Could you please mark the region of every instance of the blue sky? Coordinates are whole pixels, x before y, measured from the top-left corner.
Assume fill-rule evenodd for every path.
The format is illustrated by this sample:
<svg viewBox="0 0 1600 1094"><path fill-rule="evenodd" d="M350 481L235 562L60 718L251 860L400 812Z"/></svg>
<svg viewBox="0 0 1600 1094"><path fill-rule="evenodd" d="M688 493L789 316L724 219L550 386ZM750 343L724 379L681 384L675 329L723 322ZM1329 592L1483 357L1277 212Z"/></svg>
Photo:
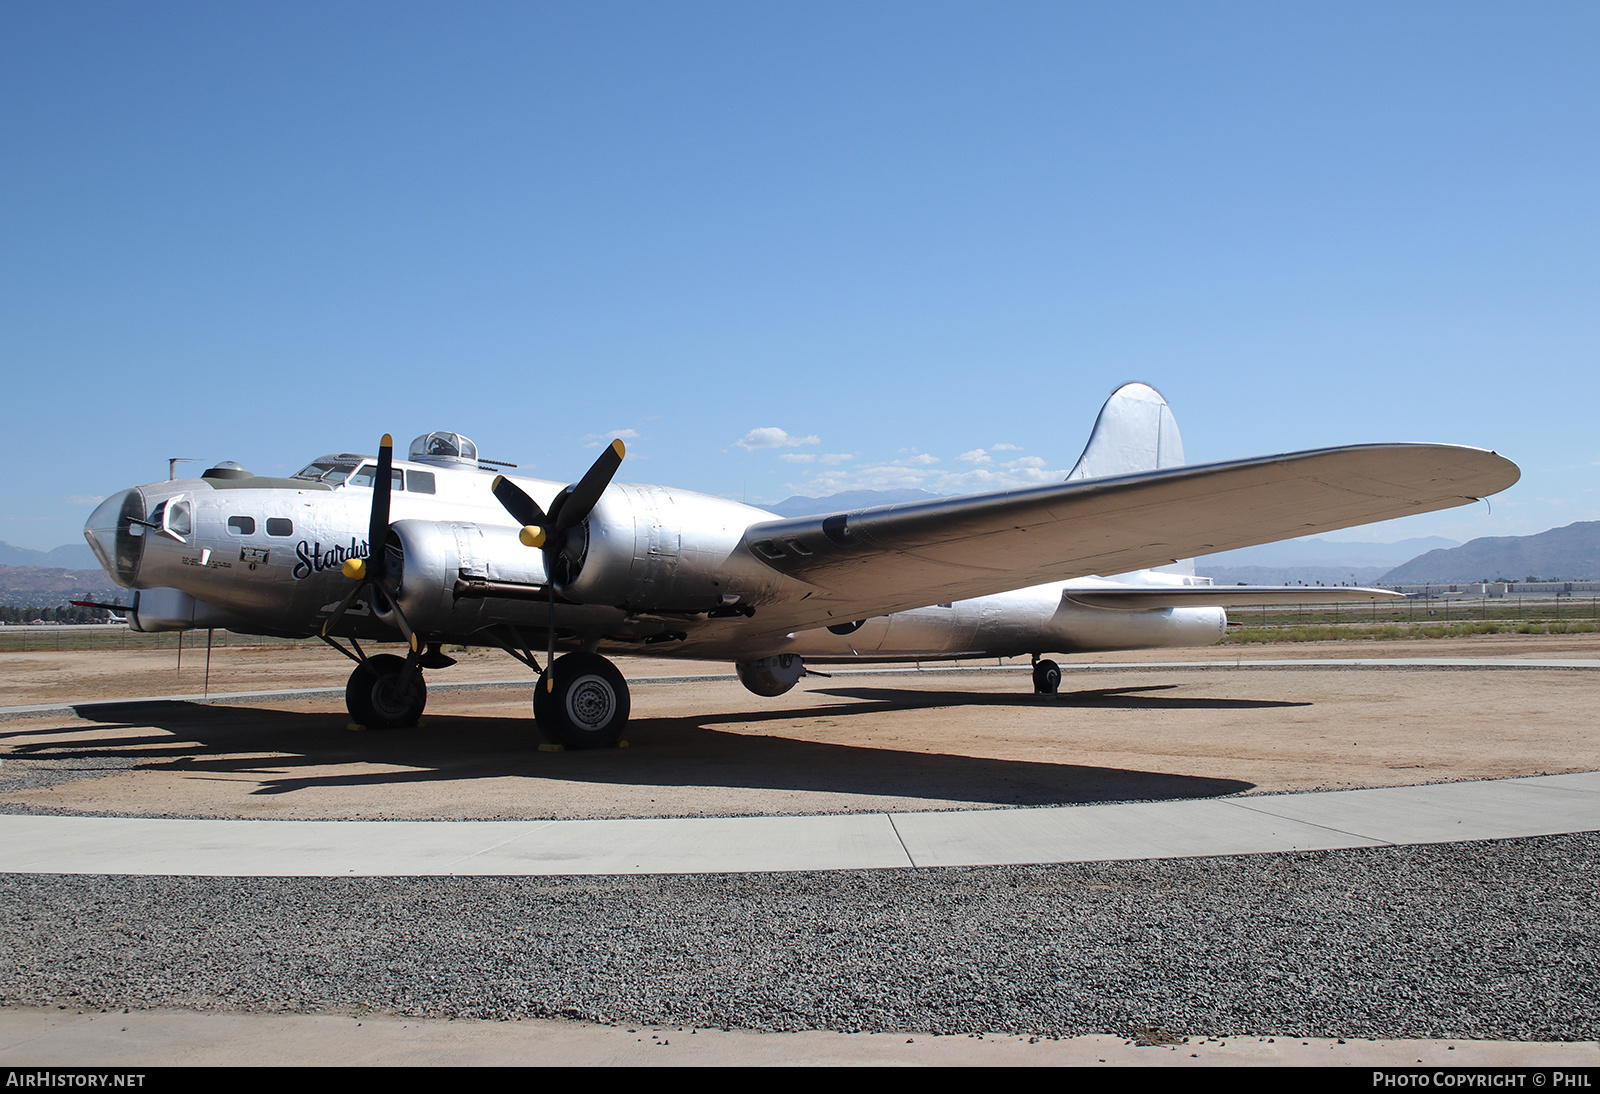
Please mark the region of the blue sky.
<svg viewBox="0 0 1600 1094"><path fill-rule="evenodd" d="M1600 9L1591 4L215 4L10 3L0 8L0 351L14 439L11 471L0 491L0 540L38 549L76 541L93 502L122 486L163 478L171 455L283 473L318 455L443 428L473 436L483 453L558 480L579 475L603 435L629 438L624 477L771 502L796 494L911 484L948 492L1051 479L1070 467L1107 392L1130 378L1155 384L1174 407L1192 462L1362 441L1427 440L1491 446L1520 463L1524 481L1492 503L1344 534L1343 539L1522 534L1600 516L1593 395L1600 356Z"/></svg>

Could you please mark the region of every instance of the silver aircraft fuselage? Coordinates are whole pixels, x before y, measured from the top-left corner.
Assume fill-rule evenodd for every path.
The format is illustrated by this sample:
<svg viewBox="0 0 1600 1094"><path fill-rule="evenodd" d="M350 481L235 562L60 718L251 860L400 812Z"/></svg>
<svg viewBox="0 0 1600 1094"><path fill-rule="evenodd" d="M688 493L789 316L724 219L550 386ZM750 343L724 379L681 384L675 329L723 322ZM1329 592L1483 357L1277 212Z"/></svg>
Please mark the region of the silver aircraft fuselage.
<svg viewBox="0 0 1600 1094"><path fill-rule="evenodd" d="M740 611L807 597L810 587L757 561L740 546L748 526L775 518L769 511L690 491L614 482L604 493L586 533L607 541L588 543L580 604L558 597L553 616L559 644L658 656L749 661L792 652L818 663L926 660L1204 645L1218 641L1227 626L1224 609L1207 606L1130 610L1086 606L1072 600L1072 592L1128 585L1094 578L1055 583L783 634L757 634ZM120 492L103 502L86 525L86 535L113 579L139 592L131 623L140 630L224 627L237 632L313 637L352 584L340 571L346 559L368 557L367 522L372 503L373 458L354 454L323 459L336 464L321 481L221 475L149 484ZM544 556L522 545L491 490L494 473L471 467L395 460L391 517L399 554L395 595L410 622L430 641L501 645L511 633L539 647L551 620ZM388 619L360 600L337 622L333 634L376 640L396 637ZM564 484L520 477L514 481L544 506L550 506ZM1133 584L1193 584L1173 574L1131 574Z"/></svg>

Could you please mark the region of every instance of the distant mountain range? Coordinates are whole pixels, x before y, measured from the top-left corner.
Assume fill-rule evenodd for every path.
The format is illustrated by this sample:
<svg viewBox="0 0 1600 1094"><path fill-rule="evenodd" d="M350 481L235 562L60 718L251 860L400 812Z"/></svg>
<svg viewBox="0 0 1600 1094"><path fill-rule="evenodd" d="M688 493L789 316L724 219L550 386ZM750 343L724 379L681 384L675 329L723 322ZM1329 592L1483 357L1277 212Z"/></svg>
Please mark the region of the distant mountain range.
<svg viewBox="0 0 1600 1094"><path fill-rule="evenodd" d="M1600 522L1580 522L1534 535L1515 537L1482 537L1448 550L1433 550L1393 568L1379 579L1382 584L1458 583L1480 581L1521 581L1533 579L1551 581L1600 579Z"/></svg>
<svg viewBox="0 0 1600 1094"><path fill-rule="evenodd" d="M1220 585L1248 584L1257 585L1317 585L1334 586L1342 584L1369 586L1378 583L1386 571L1386 567L1258 566L1215 567L1196 560L1196 574L1212 578L1213 582Z"/></svg>
<svg viewBox="0 0 1600 1094"><path fill-rule="evenodd" d="M132 592L116 585L97 567L92 570L0 565L0 604L16 607L60 607L75 599L92 600L108 603L128 603Z"/></svg>
<svg viewBox="0 0 1600 1094"><path fill-rule="evenodd" d="M74 543L54 548L49 552L15 547L0 541L0 565L61 568L68 569L99 569L99 563L87 543Z"/></svg>
<svg viewBox="0 0 1600 1094"><path fill-rule="evenodd" d="M1332 585L1347 584L1368 585L1377 583L1388 570L1426 551L1457 547L1458 542L1440 537L1420 537L1392 543L1341 541L1316 538L1275 542L1196 558L1196 572L1221 584L1281 584Z"/></svg>
<svg viewBox="0 0 1600 1094"><path fill-rule="evenodd" d="M1459 547L1460 543L1440 536L1405 539L1394 543L1352 542L1315 538L1282 541L1208 555L1197 560L1197 566L1213 567L1264 567L1377 568L1380 574L1429 551Z"/></svg>

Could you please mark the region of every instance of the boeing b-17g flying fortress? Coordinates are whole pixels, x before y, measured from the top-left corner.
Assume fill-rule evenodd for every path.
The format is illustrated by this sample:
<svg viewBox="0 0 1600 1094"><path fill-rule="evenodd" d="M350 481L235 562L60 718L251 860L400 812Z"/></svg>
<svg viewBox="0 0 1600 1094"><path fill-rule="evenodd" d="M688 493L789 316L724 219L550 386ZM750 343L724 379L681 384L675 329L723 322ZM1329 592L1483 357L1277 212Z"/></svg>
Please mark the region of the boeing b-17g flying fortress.
<svg viewBox="0 0 1600 1094"><path fill-rule="evenodd" d="M619 741L630 711L627 683L602 652L732 660L744 684L759 695L782 695L805 673L805 664L1032 655L1036 690L1055 691L1060 669L1043 654L1211 644L1223 634L1228 606L1297 600L1374 599L1392 595L1376 589L1214 586L1194 576L1191 557L1465 504L1515 484L1519 469L1492 451L1451 445L1380 444L1330 448L1187 467L1172 412L1154 388L1129 383L1110 395L1076 466L1064 483L789 519L737 502L678 489L612 482L625 453L616 440L572 486L502 474L458 433L426 433L396 462L386 435L376 457L347 453L321 457L290 478L258 477L226 462L194 478L127 488L101 503L84 532L109 576L135 593L129 622L139 630L211 628L293 637L320 636L356 662L345 693L351 718L373 728L415 725L427 700L423 672L449 667L445 643L500 647L539 674L533 712L542 735L566 747L604 747ZM366 654L360 641L404 640L407 655Z"/></svg>

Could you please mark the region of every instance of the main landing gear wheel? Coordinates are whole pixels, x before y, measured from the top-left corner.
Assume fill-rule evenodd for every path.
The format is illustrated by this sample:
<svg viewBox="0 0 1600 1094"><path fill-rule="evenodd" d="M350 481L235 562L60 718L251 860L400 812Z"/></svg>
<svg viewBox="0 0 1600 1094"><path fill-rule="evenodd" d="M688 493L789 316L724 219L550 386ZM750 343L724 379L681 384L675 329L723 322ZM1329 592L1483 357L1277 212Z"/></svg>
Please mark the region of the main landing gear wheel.
<svg viewBox="0 0 1600 1094"><path fill-rule="evenodd" d="M401 684L405 661L401 657L384 654L371 657L357 666L348 681L346 691L347 709L353 722L375 730L416 726L426 704L426 687L420 671L413 671L403 690Z"/></svg>
<svg viewBox="0 0 1600 1094"><path fill-rule="evenodd" d="M1033 682L1035 694L1053 695L1057 694L1061 679L1061 672L1058 664L1052 660L1042 660L1035 663L1033 667Z"/></svg>
<svg viewBox="0 0 1600 1094"><path fill-rule="evenodd" d="M576 651L556 659L538 681L533 704L537 728L547 740L568 749L595 749L615 746L621 738L630 712L629 693L624 678L612 663L597 654Z"/></svg>

